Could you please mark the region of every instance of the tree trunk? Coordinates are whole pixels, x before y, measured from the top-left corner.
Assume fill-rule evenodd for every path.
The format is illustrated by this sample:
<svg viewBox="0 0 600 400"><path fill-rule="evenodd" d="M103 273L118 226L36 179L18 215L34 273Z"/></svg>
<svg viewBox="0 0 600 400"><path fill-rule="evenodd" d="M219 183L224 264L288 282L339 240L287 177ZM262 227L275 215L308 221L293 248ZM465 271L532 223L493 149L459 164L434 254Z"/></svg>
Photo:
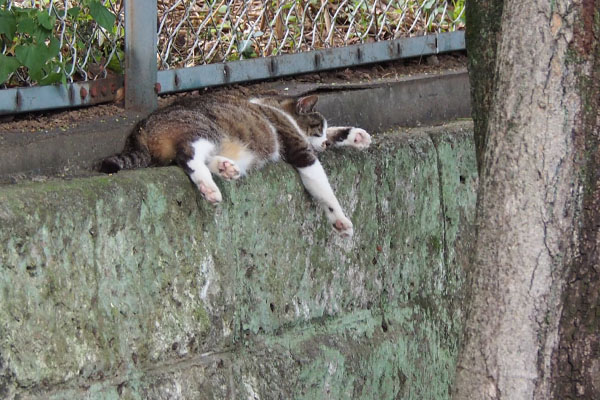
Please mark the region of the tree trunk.
<svg viewBox="0 0 600 400"><path fill-rule="evenodd" d="M481 55L485 62L470 62L473 90L475 113L478 159L481 163L477 223L477 243L469 278L471 289L465 336L453 390L455 399L499 399L600 398L599 311L598 289L600 257L600 191L599 116L600 110L599 65L600 0L504 0L496 51ZM470 15L495 16L488 9L478 15L480 2L472 1ZM478 39L470 33L469 52Z"/></svg>
<svg viewBox="0 0 600 400"><path fill-rule="evenodd" d="M578 155L583 203L580 217L578 221L578 252L568 272L566 288L563 297L563 309L559 329L559 346L553 355L552 378L552 394L555 399L600 399L600 0L583 0L580 11L581 18L577 23L571 48L576 63L582 68L577 80L583 108L580 112L580 121L574 133Z"/></svg>

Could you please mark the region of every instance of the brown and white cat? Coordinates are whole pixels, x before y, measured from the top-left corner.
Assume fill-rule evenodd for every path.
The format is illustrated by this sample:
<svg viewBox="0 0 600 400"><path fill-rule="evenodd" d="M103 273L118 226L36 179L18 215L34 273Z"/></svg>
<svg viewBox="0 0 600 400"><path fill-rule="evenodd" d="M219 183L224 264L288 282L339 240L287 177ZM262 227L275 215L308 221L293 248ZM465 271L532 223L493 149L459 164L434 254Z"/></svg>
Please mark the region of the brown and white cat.
<svg viewBox="0 0 600 400"><path fill-rule="evenodd" d="M222 202L222 195L211 174L215 174L226 180L237 179L269 161L283 160L296 168L306 189L324 209L328 220L335 230L344 236L350 236L354 233L352 223L345 215L330 185L322 166L315 154L331 146L349 146L359 149L367 148L371 141L370 135L362 129L353 127L328 127L325 118L314 109L318 99L315 95L298 98L275 96L246 99L234 96L219 94L186 99L153 113L139 124L127 141L125 149L121 154L104 159L101 171L111 173L121 170L156 165L167 165L175 162L182 167L207 201L217 203Z"/></svg>

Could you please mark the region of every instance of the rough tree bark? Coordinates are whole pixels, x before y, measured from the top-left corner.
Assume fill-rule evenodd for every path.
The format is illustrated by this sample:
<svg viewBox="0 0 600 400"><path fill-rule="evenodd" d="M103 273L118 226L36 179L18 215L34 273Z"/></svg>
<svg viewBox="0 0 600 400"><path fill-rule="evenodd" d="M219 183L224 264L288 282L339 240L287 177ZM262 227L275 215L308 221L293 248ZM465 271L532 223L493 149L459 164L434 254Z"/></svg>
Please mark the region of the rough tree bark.
<svg viewBox="0 0 600 400"><path fill-rule="evenodd" d="M477 216L477 243L469 278L471 289L465 336L453 390L454 399L501 399L600 398L600 312L598 291L600 280L600 117L600 0L503 0L502 5L486 0L473 0L468 4L468 34L468 46L475 115L480 181ZM489 38L498 37L497 48ZM492 33L486 31L486 19Z"/></svg>

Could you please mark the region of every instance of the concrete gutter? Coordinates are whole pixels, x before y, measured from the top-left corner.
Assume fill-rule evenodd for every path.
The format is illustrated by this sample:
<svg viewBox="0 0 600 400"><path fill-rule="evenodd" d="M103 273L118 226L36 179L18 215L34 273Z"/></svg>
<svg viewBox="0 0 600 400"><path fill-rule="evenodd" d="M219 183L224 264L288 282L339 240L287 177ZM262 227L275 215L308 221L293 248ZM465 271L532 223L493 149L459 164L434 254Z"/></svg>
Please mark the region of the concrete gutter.
<svg viewBox="0 0 600 400"><path fill-rule="evenodd" d="M374 83L339 85L298 84L291 88L276 84L272 87L284 93L297 94L315 91L320 94L319 107L331 124L358 125L372 132L382 132L397 126L406 127L435 124L470 116L469 85L466 70L442 74L414 76ZM33 133L0 132L0 183L8 183L39 175L86 175L102 159L121 150L126 138L142 115L134 113L125 113L117 117L106 116L90 122L73 127Z"/></svg>
<svg viewBox="0 0 600 400"><path fill-rule="evenodd" d="M125 112L118 117L110 116L104 117L66 129L57 129L40 132L29 133L17 132L0 132L0 184L13 182L38 176L61 176L84 175L97 164L99 160L122 149L126 137L140 119L141 114Z"/></svg>
<svg viewBox="0 0 600 400"><path fill-rule="evenodd" d="M376 134L368 152L332 150L321 157L338 197L355 225L355 236L349 241L336 236L303 189L296 174L286 164L275 164L236 182L219 182L225 201L215 208L203 201L180 168L155 168L89 178L3 186L0 196L0 310L0 399L227 399L250 398L273 399L447 399L454 372L463 318L464 261L472 241L477 176L471 122L458 122L449 125Z"/></svg>

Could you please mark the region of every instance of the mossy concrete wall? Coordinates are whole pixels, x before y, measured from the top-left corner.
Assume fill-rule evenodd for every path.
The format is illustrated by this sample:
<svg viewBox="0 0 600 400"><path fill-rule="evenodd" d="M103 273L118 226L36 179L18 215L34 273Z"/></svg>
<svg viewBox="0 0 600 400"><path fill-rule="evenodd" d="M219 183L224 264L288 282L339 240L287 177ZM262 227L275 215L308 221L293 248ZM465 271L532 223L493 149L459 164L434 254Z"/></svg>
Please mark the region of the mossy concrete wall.
<svg viewBox="0 0 600 400"><path fill-rule="evenodd" d="M445 399L453 377L462 318L463 259L472 240L476 182L476 167L471 123L463 122L441 127L376 135L372 148L365 152L335 150L321 157L338 197L356 227L353 239L337 238L302 187L292 168L277 163L236 182L218 182L225 198L216 208L204 202L182 171L176 167L149 169L83 179L3 186L0 190L0 325L0 399Z"/></svg>

